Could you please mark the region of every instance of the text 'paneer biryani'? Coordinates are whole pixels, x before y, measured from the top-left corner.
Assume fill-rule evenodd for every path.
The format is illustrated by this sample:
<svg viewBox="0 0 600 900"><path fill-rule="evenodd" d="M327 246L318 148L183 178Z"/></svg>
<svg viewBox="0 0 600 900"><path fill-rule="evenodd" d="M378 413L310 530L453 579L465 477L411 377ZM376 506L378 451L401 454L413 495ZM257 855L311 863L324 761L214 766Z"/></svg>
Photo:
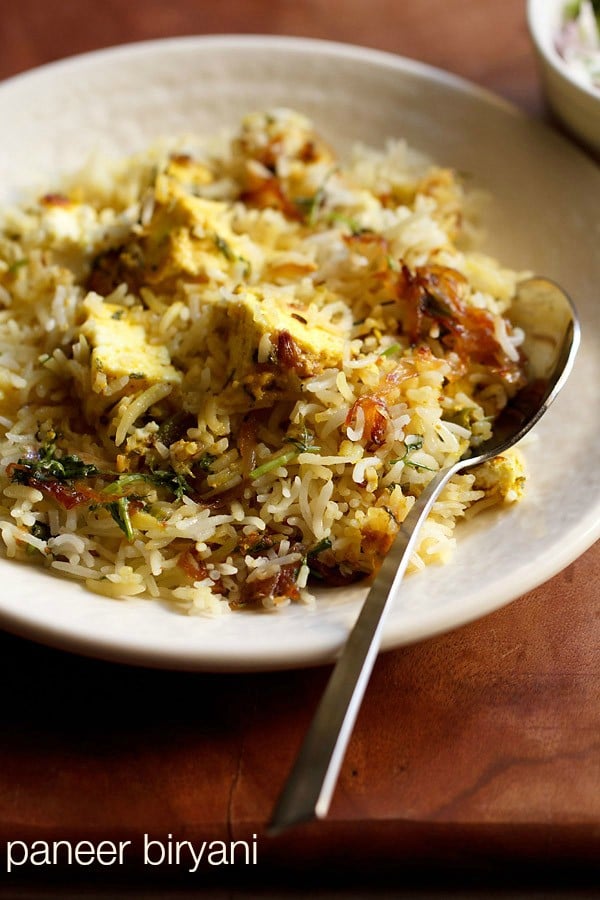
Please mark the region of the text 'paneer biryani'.
<svg viewBox="0 0 600 900"><path fill-rule="evenodd" d="M0 239L0 322L1 532L7 556L43 564L110 598L143 594L172 601L190 614L282 606L290 601L311 602L313 585L346 585L376 571L409 509L432 475L490 436L495 416L524 382L523 334L509 323L510 307L518 276L487 257L467 250L465 196L456 173L436 166L398 141L379 151L357 146L348 164L339 161L303 116L285 109L247 116L234 138L167 142L121 164L91 163L88 170L21 208L5 212ZM514 451L450 482L422 531L413 569L448 558L457 520L478 509L519 499L524 481L522 462Z"/></svg>

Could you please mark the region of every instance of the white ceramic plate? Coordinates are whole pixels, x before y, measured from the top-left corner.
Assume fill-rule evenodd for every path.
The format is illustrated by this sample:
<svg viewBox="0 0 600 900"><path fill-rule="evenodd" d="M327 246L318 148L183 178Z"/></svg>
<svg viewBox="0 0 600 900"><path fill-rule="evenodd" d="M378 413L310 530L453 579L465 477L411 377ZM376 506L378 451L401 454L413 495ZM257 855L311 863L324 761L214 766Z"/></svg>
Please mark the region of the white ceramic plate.
<svg viewBox="0 0 600 900"><path fill-rule="evenodd" d="M68 60L21 76L0 86L0 120L5 124L0 150L0 203L34 182L45 186L58 171L78 167L90 151L98 149L116 155L139 149L161 135L234 126L243 113L273 105L290 105L313 117L320 131L342 152L358 139L378 146L389 136L403 137L445 164L471 174L473 183L492 192L495 199L487 212L488 249L510 266L541 272L563 284L576 300L583 322L583 342L570 384L536 430L537 439L527 449L530 477L526 500L503 513L482 518L459 530L459 547L451 563L407 579L390 617L384 640L385 649L427 637L490 612L551 577L584 551L600 535L600 358L598 351L600 336L600 171L568 143L491 95L452 76L411 61L360 48L288 38L211 37L178 39L118 48ZM241 613L216 619L183 617L153 600L106 600L38 569L0 559L0 623L8 629L56 646L117 660L165 667L218 670L253 670L308 665L333 660L356 616L364 590L357 587L322 595L315 610L294 606L274 614Z"/></svg>

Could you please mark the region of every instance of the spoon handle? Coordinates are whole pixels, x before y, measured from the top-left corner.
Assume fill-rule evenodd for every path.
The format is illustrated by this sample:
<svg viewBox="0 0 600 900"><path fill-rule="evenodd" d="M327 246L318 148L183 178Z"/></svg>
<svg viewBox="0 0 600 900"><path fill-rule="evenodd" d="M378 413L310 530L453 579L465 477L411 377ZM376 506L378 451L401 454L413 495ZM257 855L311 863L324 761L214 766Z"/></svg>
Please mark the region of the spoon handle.
<svg viewBox="0 0 600 900"><path fill-rule="evenodd" d="M315 715L275 809L269 828L271 833L276 833L291 825L324 817L328 810L345 753L379 648L386 616L405 572L421 526L441 490L460 466L456 465L439 472L415 501L380 569L366 598L356 622L334 668Z"/></svg>

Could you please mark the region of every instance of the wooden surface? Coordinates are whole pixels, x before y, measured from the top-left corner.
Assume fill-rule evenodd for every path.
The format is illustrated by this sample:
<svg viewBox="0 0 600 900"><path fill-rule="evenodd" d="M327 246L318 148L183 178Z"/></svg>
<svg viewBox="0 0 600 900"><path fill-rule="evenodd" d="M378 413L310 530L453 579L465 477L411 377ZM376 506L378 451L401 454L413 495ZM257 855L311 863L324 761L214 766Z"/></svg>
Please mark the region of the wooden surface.
<svg viewBox="0 0 600 900"><path fill-rule="evenodd" d="M264 827L327 679L327 669L240 677L152 672L81 659L0 634L2 729L0 740L0 850L8 839L131 839L135 853L127 872L135 875L142 834L195 841L258 836L259 871L286 871L289 881L317 869L371 878L384 871L403 884L409 871L459 867L496 867L521 860L547 867L572 863L589 868L600 856L600 665L598 661L600 549L598 544L560 575L507 608L454 633L379 657L328 819L274 839L264 836ZM0 35L0 78L66 55L116 43L187 33L250 32L308 35L369 45L414 57L465 76L509 98L534 115L545 115L520 0L421 0L417 3L380 0L243 0L221 3L145 0L62 3L57 0L22 0L3 5ZM172 867L165 877L189 877Z"/></svg>

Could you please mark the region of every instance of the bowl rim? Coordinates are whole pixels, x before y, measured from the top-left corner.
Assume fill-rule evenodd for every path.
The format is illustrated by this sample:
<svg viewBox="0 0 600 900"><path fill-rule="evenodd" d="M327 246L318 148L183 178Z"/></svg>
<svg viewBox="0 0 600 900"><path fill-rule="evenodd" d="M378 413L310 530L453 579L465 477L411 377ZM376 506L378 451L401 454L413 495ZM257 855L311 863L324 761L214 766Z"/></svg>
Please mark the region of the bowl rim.
<svg viewBox="0 0 600 900"><path fill-rule="evenodd" d="M43 63L0 79L0 91L44 74L67 72L71 67L76 68L82 65L94 65L97 61L124 56L151 54L161 49L201 46L239 46L260 48L266 44L293 52L304 53L311 51L317 54L332 54L353 59L358 55L363 59L378 64L392 65L432 80L443 81L464 93L477 94L483 99L517 116L529 118L525 111L497 92L459 74L403 54L350 42L297 35L229 32L225 33L191 34L152 38L113 44L87 51L83 51Z"/></svg>
<svg viewBox="0 0 600 900"><path fill-rule="evenodd" d="M591 160L562 136L511 103L461 77L405 57L359 46L316 39L251 35L214 35L210 36L190 36L120 45L60 60L18 75L0 85L0 95L9 85L33 83L41 74L68 75L83 62L91 68L129 55L139 59L158 48L183 47L193 49L203 47L236 49L240 47L262 49L266 46L302 53L333 55L337 58L384 64L401 72L420 75L425 79L454 88L472 99L479 98L511 118L517 126L527 123L527 134L530 127L566 148L571 156L577 155L579 161L594 178L598 174ZM264 658L257 661L257 651L251 649L245 657L236 649L236 662L232 663L231 653L223 663L221 648L217 652L217 657L205 647L199 659L196 651L174 649L158 651L143 644L137 651L131 643L117 646L101 635L82 641L79 633L67 639L61 627L36 624L30 627L26 618L10 618L3 610L2 621L10 630L58 647L117 661L171 669L176 668L209 671L243 671L294 668L331 663L338 647L324 650L321 644L310 657L304 651L284 646L277 648L277 660L265 666ZM501 593L490 591L485 595L486 605L483 612L479 602L472 604L458 621L454 615L447 615L434 632L430 626L414 628L411 637L403 638L402 643L413 642L459 626L484 615L510 602L501 598ZM551 577L587 549L600 534L600 520L596 516L579 535L576 543L562 543L560 550L545 559L543 581ZM518 597L541 583L535 570L530 568L527 578L520 583ZM394 636L383 645L386 650L400 645Z"/></svg>
<svg viewBox="0 0 600 900"><path fill-rule="evenodd" d="M540 26L540 22L549 20L549 14L557 10L563 11L566 5L566 0L556 0L552 3L547 0L527 0L526 9L526 18L530 37L541 59L563 80L567 82L584 96L588 97L593 101L600 102L600 91L577 80L573 76L570 68L551 42L544 42Z"/></svg>

